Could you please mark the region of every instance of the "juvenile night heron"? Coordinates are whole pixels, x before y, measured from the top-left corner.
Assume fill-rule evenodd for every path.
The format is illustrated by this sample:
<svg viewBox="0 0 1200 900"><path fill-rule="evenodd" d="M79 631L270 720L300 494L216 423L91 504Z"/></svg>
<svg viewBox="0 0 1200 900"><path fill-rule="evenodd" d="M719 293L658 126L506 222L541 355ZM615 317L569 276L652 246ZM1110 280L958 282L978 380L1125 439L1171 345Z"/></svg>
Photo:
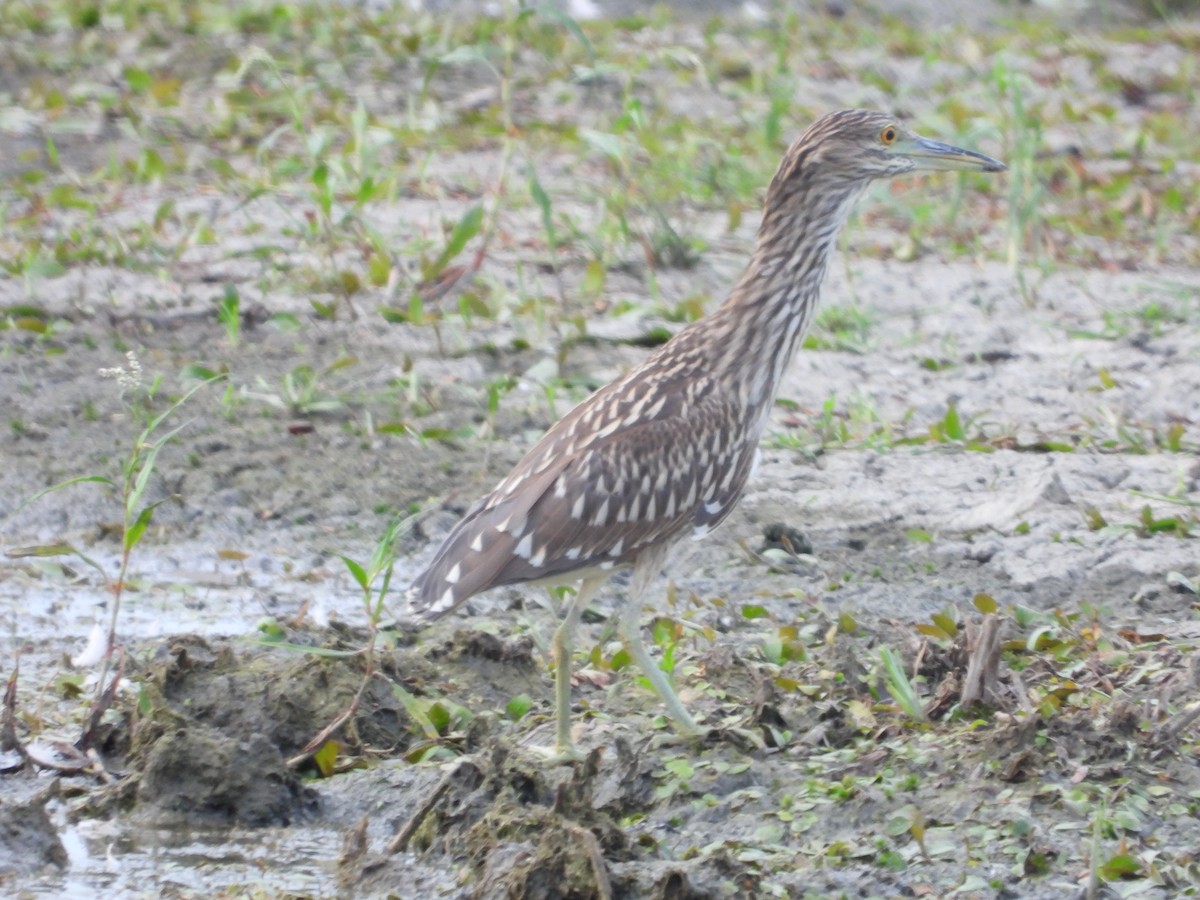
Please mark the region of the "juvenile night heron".
<svg viewBox="0 0 1200 900"><path fill-rule="evenodd" d="M615 568L633 566L631 581L617 624L622 641L684 735L700 731L641 642L640 612L647 587L663 568L669 547L686 535L699 539L721 523L735 507L755 466L759 443L783 374L811 323L835 238L855 202L872 181L919 170L1002 171L1005 165L984 155L919 137L892 117L875 112L848 110L828 114L811 125L788 150L769 186L754 253L730 295L716 311L685 328L641 363L587 398L553 426L492 492L474 504L449 534L409 592L410 612L419 620L443 616L480 591L514 583L579 584L551 645L556 665L556 750L565 759L575 755L570 734L570 666L573 635L583 612Z"/></svg>

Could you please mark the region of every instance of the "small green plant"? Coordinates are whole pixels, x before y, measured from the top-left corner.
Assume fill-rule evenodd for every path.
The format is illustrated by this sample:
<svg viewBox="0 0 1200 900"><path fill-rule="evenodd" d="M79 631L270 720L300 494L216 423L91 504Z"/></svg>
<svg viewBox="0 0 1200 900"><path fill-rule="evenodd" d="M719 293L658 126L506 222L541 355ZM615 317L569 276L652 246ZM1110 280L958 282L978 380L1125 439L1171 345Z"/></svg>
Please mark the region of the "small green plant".
<svg viewBox="0 0 1200 900"><path fill-rule="evenodd" d="M344 554L338 554L349 573L362 592L363 611L367 621L368 637L365 647L355 651L333 650L285 642L282 629L271 628L261 643L267 646L311 655L345 657L361 655L364 660L362 680L350 704L309 741L288 764L294 765L311 758L323 775L333 774L333 763L336 759L336 743L330 739L333 733L357 714L367 687L377 677L376 654L394 567L397 540L411 526L414 515L392 520L377 540L371 556L364 564ZM437 741L439 729L431 717L429 707L393 683L392 688L430 739Z"/></svg>
<svg viewBox="0 0 1200 900"><path fill-rule="evenodd" d="M236 348L239 342L240 334L240 300L236 288L232 285L227 285L217 307L217 316L224 329L231 348Z"/></svg>
<svg viewBox="0 0 1200 900"><path fill-rule="evenodd" d="M898 654L891 648L885 647L880 649L880 656L885 672L885 683L889 692L904 713L915 722L922 723L928 721L923 706Z"/></svg>
<svg viewBox="0 0 1200 900"><path fill-rule="evenodd" d="M260 376L258 380L260 391L249 391L243 386L241 391L246 398L259 401L295 416L304 416L334 412L344 408L346 404L342 397L328 391L324 385L325 379L334 372L355 365L357 361L354 357L341 357L320 371L307 364L300 364L281 377L279 391L271 391L265 381Z"/></svg>
<svg viewBox="0 0 1200 900"><path fill-rule="evenodd" d="M138 546L151 522L155 509L169 498L147 501L145 495L151 479L157 468L159 453L187 426L186 422L166 431L166 422L199 391L224 376L211 374L193 385L161 412L152 411L161 379L156 379L148 385L144 383L142 365L133 351L128 351L125 366L99 370L101 377L115 380L134 415L145 424L134 439L116 478L100 475L77 476L37 492L18 506L14 513L42 497L81 483L99 483L113 491L122 509L120 561L116 579L110 585L112 600L95 696L84 726L81 746L91 746L95 730L111 700L116 684L108 685L108 677L115 649L123 593L129 576L133 551ZM68 545L46 547L44 555L73 554L96 567L94 562Z"/></svg>
<svg viewBox="0 0 1200 900"><path fill-rule="evenodd" d="M1009 221L1007 248L1008 263L1016 276L1026 302L1031 302L1032 296L1025 282L1023 260L1029 249L1040 246L1041 219L1040 208L1044 192L1038 170L1039 151L1042 146L1042 125L1038 113L1026 105L1029 92L1025 75L1012 66L1007 59L1001 57L993 64L992 77L998 107L1007 115L1006 162L1009 168L1009 188L1008 205Z"/></svg>

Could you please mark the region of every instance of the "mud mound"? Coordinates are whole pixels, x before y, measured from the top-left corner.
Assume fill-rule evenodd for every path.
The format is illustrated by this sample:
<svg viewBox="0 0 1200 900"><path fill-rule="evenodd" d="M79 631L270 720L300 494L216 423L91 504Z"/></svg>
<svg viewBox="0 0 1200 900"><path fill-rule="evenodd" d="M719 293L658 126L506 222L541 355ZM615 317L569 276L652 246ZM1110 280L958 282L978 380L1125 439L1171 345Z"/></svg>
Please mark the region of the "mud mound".
<svg viewBox="0 0 1200 900"><path fill-rule="evenodd" d="M620 823L625 816L640 816L653 805L649 771L654 764L623 739L617 739L608 756L596 750L582 763L567 767L547 765L535 755L498 742L488 752L460 760L448 770L425 804L402 826L395 849L411 849L425 858L442 857L469 870L471 898L505 897L514 900L602 900L615 897L674 898L685 900L733 896L733 885L716 871L711 859L701 864L645 860ZM355 890L368 894L397 886L404 864L379 859L359 873L343 873L343 883L353 881Z"/></svg>
<svg viewBox="0 0 1200 900"><path fill-rule="evenodd" d="M234 822L251 826L286 823L315 808L315 796L286 761L350 706L364 678L358 658L331 658L301 654L289 657L280 651L259 647L237 648L233 645L183 634L158 647L143 677L142 709L131 715L130 766L139 772L122 794L135 796L137 804L154 817L206 822ZM351 743L403 750L410 737L406 713L385 682L377 679L367 685L357 714L344 732Z"/></svg>
<svg viewBox="0 0 1200 900"><path fill-rule="evenodd" d="M41 791L34 797L0 797L0 883L12 875L33 875L51 867L64 868L68 861L66 852L45 808L47 801L59 792L56 785L50 789Z"/></svg>
<svg viewBox="0 0 1200 900"><path fill-rule="evenodd" d="M315 808L315 796L303 787L297 774L289 769L279 749L262 733L236 742L226 733L206 725L195 723L164 735L148 751L144 770L138 780L137 799L158 814L157 818L183 818L191 822L238 823L252 826L289 824L298 815Z"/></svg>

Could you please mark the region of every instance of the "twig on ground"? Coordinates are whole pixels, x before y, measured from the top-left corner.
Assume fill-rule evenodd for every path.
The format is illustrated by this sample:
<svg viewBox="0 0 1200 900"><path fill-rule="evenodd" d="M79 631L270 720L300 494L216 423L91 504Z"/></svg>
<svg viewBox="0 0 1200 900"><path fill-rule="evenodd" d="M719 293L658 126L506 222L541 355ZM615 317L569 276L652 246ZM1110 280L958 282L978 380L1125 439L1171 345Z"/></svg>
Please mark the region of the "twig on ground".
<svg viewBox="0 0 1200 900"><path fill-rule="evenodd" d="M994 699L999 696L996 687L999 675L1001 619L995 615L989 614L984 618L972 647L960 701L962 708L969 708L990 698Z"/></svg>
<svg viewBox="0 0 1200 900"><path fill-rule="evenodd" d="M405 850L412 837L449 787L454 777L467 763L460 763L448 771L423 803L401 827L384 849L385 855L391 855Z"/></svg>
<svg viewBox="0 0 1200 900"><path fill-rule="evenodd" d="M573 822L563 819L562 824L565 830L575 838L582 846L583 852L589 861L595 882L597 900L612 900L613 895L611 883L604 862L603 853L597 838L591 831Z"/></svg>
<svg viewBox="0 0 1200 900"><path fill-rule="evenodd" d="M1200 717L1200 700L1189 704L1170 719L1158 727L1153 733L1153 742L1160 745L1168 744L1175 741L1190 725Z"/></svg>
<svg viewBox="0 0 1200 900"><path fill-rule="evenodd" d="M296 768L308 759L319 749L323 746L330 735L344 723L350 720L357 712L366 687L371 679L369 673L363 680L349 706L339 714L316 735L295 755L286 761L286 765L290 768Z"/></svg>

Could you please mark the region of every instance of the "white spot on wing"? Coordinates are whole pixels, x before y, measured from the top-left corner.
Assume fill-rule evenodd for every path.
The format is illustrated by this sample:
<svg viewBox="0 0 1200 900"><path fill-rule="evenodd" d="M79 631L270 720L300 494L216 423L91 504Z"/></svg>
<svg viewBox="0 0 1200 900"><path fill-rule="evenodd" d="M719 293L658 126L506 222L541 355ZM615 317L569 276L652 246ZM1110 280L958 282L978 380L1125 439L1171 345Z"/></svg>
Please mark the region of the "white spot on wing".
<svg viewBox="0 0 1200 900"><path fill-rule="evenodd" d="M527 559L532 555L532 535L525 535L517 546L515 552L518 556Z"/></svg>
<svg viewBox="0 0 1200 900"><path fill-rule="evenodd" d="M561 475L555 480L554 491L554 496L559 499L566 497L566 479L565 475Z"/></svg>
<svg viewBox="0 0 1200 900"><path fill-rule="evenodd" d="M608 552L608 555L615 557L619 557L623 551L624 547L624 540L622 539L617 542Z"/></svg>
<svg viewBox="0 0 1200 900"><path fill-rule="evenodd" d="M475 552L482 552L483 548L482 543L482 533L477 533L470 544L470 549Z"/></svg>
<svg viewBox="0 0 1200 900"><path fill-rule="evenodd" d="M614 433L621 426L621 420L617 419L614 419L595 433L595 436L598 440L604 438Z"/></svg>
<svg viewBox="0 0 1200 900"><path fill-rule="evenodd" d="M715 515L720 512L722 505L718 502L714 501L712 502L708 502L704 504L704 509L707 515Z"/></svg>
<svg viewBox="0 0 1200 900"><path fill-rule="evenodd" d="M572 506L571 515L572 519L581 519L583 515L586 497L582 492L577 498Z"/></svg>
<svg viewBox="0 0 1200 900"><path fill-rule="evenodd" d="M595 515L592 517L591 524L594 526L602 526L606 524L608 513L608 507L609 503L608 498L605 498Z"/></svg>
<svg viewBox="0 0 1200 900"><path fill-rule="evenodd" d="M573 561L579 558L582 550L580 546L570 548L564 555L567 559Z"/></svg>
<svg viewBox="0 0 1200 900"><path fill-rule="evenodd" d="M450 584L456 584L460 580L461 574L461 564L455 564L455 566L449 571L445 577L445 581Z"/></svg>
<svg viewBox="0 0 1200 900"><path fill-rule="evenodd" d="M705 537L709 532L711 530L709 525L703 523L703 525L694 526L691 538L693 540L699 540Z"/></svg>
<svg viewBox="0 0 1200 900"><path fill-rule="evenodd" d="M547 548L544 544L533 557L529 561L532 566L536 567L540 567L544 564Z"/></svg>
<svg viewBox="0 0 1200 900"><path fill-rule="evenodd" d="M433 606L433 612L438 613L443 612L453 607L455 602L452 588L448 588Z"/></svg>

